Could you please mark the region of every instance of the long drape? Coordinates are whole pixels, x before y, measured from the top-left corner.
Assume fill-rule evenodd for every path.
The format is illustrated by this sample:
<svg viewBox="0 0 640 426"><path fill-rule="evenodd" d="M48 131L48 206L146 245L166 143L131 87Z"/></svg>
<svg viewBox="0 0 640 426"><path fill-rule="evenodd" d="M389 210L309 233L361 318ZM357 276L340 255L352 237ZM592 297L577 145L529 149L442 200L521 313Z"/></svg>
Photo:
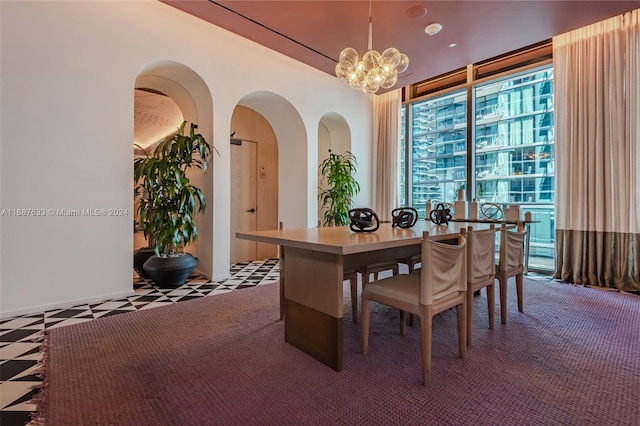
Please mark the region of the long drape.
<svg viewBox="0 0 640 426"><path fill-rule="evenodd" d="M373 208L382 221L391 221L391 211L398 206L398 191L397 184L398 180L399 128L399 122L401 98L401 90L397 89L374 97L373 123L374 127L374 175Z"/></svg>
<svg viewBox="0 0 640 426"><path fill-rule="evenodd" d="M630 291L640 291L640 135L638 128L640 121L640 66L640 9L555 37L553 41L556 135L556 243L557 257L555 278L578 283Z"/></svg>

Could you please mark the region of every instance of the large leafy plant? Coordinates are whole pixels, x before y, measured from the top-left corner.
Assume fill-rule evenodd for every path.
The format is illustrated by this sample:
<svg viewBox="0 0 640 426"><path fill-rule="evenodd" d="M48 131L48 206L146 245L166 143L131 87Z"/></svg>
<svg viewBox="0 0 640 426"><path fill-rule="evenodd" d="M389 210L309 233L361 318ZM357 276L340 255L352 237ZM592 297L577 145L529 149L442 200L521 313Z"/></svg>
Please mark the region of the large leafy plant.
<svg viewBox="0 0 640 426"><path fill-rule="evenodd" d="M188 134L184 133L187 122L185 120L180 126L177 133L171 137L166 138L157 145L152 154L134 160L134 195L139 199L138 214L138 225L149 242L153 244L156 256L168 257L180 255L185 245L196 240L198 234L194 219L195 214L204 212L206 204L202 191L191 183L187 173L190 168L201 169L204 173L207 169L212 148L202 135L196 132L198 126L191 123Z"/></svg>
<svg viewBox="0 0 640 426"><path fill-rule="evenodd" d="M337 154L331 153L328 158L323 161L320 166L320 170L322 177L321 181L326 184L326 189L320 190L319 197L324 211L323 220L323 226L343 226L349 224L349 211L352 207L353 203L353 198L360 190L359 184L355 178L357 161L355 157L352 153L347 151L343 154Z"/></svg>

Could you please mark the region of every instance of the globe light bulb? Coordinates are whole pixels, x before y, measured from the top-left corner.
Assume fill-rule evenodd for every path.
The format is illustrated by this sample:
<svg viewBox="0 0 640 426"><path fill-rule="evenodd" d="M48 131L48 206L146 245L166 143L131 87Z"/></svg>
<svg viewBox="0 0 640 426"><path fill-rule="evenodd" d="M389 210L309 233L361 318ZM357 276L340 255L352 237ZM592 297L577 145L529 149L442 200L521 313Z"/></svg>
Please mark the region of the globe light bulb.
<svg viewBox="0 0 640 426"><path fill-rule="evenodd" d="M404 72L408 68L409 62L408 57L397 49L392 47L385 49L382 54L372 48L371 0L370 0L369 9L369 26L368 49L361 58L355 49L348 47L341 51L338 62L335 68L335 75L341 80L349 82L351 88L362 91L366 93L375 93L380 87L387 89L396 84L398 74Z"/></svg>

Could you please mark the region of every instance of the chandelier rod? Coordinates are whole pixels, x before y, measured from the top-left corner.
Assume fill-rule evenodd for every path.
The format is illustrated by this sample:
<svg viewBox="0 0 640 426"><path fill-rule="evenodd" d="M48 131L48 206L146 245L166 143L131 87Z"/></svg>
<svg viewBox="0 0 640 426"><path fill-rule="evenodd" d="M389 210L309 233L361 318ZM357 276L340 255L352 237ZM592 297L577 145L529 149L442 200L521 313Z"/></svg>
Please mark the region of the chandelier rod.
<svg viewBox="0 0 640 426"><path fill-rule="evenodd" d="M368 50L372 50L372 16L371 1L373 0L370 0L369 3L369 24L368 43Z"/></svg>

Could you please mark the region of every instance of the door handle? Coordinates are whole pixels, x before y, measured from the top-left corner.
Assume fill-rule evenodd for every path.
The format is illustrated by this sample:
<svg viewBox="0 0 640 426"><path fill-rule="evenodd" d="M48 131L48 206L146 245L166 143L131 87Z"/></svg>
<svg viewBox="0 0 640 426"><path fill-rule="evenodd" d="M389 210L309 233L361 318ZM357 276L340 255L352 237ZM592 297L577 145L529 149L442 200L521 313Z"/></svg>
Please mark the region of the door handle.
<svg viewBox="0 0 640 426"><path fill-rule="evenodd" d="M250 208L252 209L247 210L247 212L253 213L257 210L254 208Z"/></svg>

